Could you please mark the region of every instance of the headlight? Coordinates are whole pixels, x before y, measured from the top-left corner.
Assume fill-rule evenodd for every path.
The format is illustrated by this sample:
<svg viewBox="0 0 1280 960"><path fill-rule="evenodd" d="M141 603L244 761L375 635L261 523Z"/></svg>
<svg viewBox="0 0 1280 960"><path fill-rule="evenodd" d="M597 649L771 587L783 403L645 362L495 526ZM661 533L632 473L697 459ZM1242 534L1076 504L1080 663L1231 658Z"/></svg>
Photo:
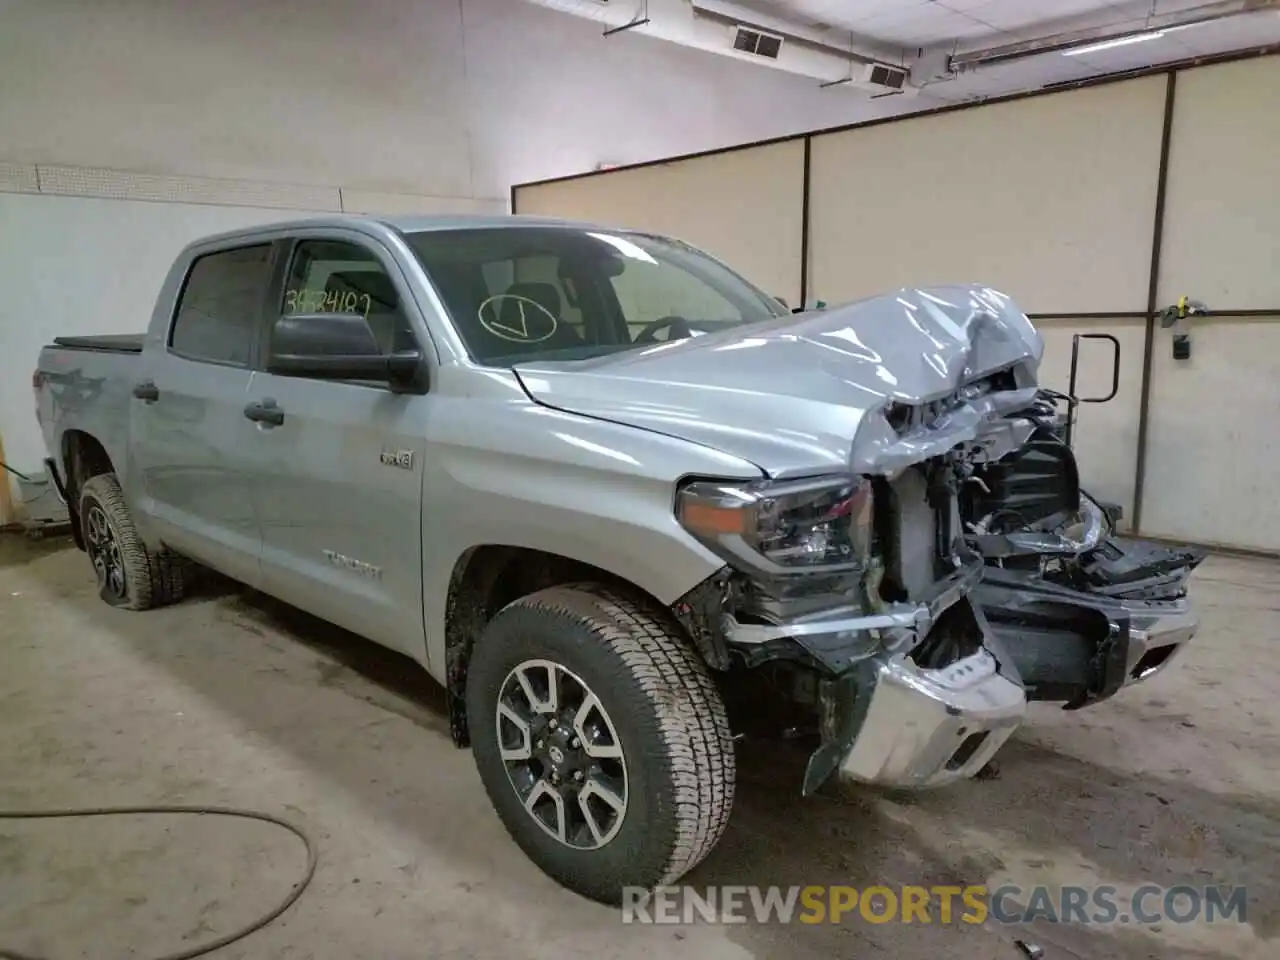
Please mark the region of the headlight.
<svg viewBox="0 0 1280 960"><path fill-rule="evenodd" d="M743 562L770 574L809 571L836 572L861 568L868 559L871 541L872 485L867 478L840 476L776 483L765 481L742 484L730 481L694 481L682 486L677 495L677 517L686 530L730 560Z"/></svg>

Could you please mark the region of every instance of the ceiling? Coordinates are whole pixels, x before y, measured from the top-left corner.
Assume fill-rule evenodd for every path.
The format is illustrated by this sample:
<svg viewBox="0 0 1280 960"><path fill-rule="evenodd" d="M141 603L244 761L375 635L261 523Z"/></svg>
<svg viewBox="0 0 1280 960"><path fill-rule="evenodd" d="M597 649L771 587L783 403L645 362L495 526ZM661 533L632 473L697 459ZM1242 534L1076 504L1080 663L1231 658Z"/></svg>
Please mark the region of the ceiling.
<svg viewBox="0 0 1280 960"><path fill-rule="evenodd" d="M897 48L904 64L924 50L942 50L953 53L990 48L1085 28L1114 28L1116 32L1141 30L1149 17L1171 14L1206 5L1211 0L1112 0L851 0L747 0L754 9L769 9L777 16L803 26L849 31L851 40L884 49ZM928 95L946 100L962 100L1029 89L1280 42L1280 12L1264 11L1174 30L1161 37L1081 54L1047 53L930 82Z"/></svg>

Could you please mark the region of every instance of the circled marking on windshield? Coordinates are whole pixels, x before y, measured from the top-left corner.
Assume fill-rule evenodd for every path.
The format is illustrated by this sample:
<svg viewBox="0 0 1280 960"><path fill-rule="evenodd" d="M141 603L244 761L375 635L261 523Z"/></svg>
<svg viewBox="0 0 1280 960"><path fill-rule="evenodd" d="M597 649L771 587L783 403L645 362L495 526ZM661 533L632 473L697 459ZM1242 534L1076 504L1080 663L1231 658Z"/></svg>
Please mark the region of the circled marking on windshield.
<svg viewBox="0 0 1280 960"><path fill-rule="evenodd" d="M478 308L477 317L484 329L503 340L516 343L535 344L548 340L557 332L559 321L545 306L530 298L512 294L498 294L485 299ZM506 307L506 301L514 301L515 310Z"/></svg>

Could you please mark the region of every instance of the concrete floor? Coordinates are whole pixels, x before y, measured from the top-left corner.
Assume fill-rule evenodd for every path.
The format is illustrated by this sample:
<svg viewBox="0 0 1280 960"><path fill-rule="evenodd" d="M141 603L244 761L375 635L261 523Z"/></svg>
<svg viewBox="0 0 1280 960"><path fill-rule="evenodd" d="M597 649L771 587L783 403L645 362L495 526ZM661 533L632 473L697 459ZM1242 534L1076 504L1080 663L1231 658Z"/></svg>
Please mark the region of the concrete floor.
<svg viewBox="0 0 1280 960"><path fill-rule="evenodd" d="M1144 928L871 925L855 918L838 926L622 926L615 911L578 899L543 877L515 848L490 810L468 754L450 746L439 690L408 662L260 597L223 587L172 608L137 615L108 608L96 598L87 561L63 541L37 545L0 537L0 808L156 803L233 804L277 812L305 826L318 842L320 863L314 884L281 921L216 955L225 958L634 958L860 957L1016 960L1015 936L1041 943L1047 960L1203 956L1274 959L1280 939L1280 677L1276 663L1280 565L1211 557L1193 586L1205 623L1193 649L1168 673L1078 715L1045 708L1000 756L1000 776L919 797L895 798L853 788L805 801L796 796L797 759L784 747L743 745L739 799L725 842L688 880L695 884L927 883L1226 883L1250 886L1249 924ZM223 819L152 817L96 821L0 822L0 945L50 959L146 957L197 944L245 922L287 892L304 864L300 845L288 834L264 825Z"/></svg>

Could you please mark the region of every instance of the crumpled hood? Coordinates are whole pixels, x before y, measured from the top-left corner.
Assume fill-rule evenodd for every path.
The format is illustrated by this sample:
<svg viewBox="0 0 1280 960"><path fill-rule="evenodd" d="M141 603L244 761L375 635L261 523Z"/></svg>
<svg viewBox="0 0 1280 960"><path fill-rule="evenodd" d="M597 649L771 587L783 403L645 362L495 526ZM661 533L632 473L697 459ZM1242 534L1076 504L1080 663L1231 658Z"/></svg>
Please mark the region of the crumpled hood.
<svg viewBox="0 0 1280 960"><path fill-rule="evenodd" d="M1004 414L1027 406L1034 398L1043 340L1025 315L1006 295L980 285L905 290L849 304L583 361L519 364L515 371L533 400L554 408L663 433L714 448L749 461L776 478L851 469L856 473L889 474L963 443L981 441ZM1017 388L972 398L929 422L900 433L884 417L891 403L918 406L951 398L962 388L990 374L1013 369Z"/></svg>

